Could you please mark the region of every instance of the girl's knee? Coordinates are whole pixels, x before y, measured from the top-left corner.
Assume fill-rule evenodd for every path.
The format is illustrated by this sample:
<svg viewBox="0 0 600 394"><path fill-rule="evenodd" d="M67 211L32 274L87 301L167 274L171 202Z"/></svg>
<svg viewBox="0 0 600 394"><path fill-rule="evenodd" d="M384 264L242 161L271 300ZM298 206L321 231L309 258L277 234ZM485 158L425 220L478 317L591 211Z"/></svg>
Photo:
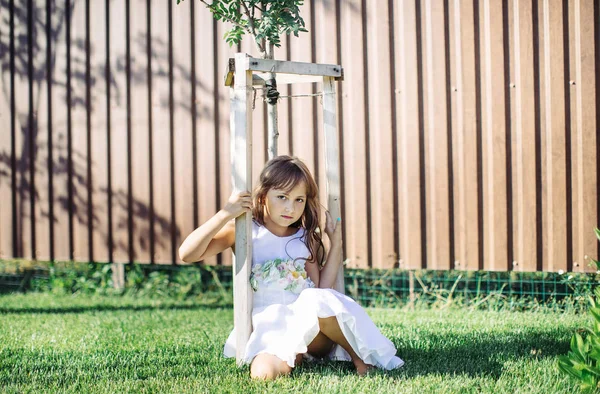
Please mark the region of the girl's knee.
<svg viewBox="0 0 600 394"><path fill-rule="evenodd" d="M263 363L259 363L253 362L251 365L250 376L254 379L271 380L275 379L278 375L274 368L271 366Z"/></svg>
<svg viewBox="0 0 600 394"><path fill-rule="evenodd" d="M279 376L291 373L292 369L287 363L273 355L265 354L260 354L255 357L251 364L250 373L251 377L255 379L272 380L276 379Z"/></svg>
<svg viewBox="0 0 600 394"><path fill-rule="evenodd" d="M337 320L336 316L329 316L331 317L322 318L318 318L319 326L321 330L326 330L331 327L335 327L335 326L339 327L339 324Z"/></svg>

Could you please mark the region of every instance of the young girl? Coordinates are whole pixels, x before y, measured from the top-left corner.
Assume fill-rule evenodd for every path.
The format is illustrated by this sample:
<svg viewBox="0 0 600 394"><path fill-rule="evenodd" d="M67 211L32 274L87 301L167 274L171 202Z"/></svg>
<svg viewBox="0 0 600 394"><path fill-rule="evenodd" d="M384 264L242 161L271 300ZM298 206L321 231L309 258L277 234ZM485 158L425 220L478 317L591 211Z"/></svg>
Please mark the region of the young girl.
<svg viewBox="0 0 600 394"><path fill-rule="evenodd" d="M254 291L252 319L253 331L246 346L244 362L251 364L252 378L272 379L290 372L303 355L353 361L359 375L363 375L371 368L395 369L405 364L397 355L393 343L383 336L360 306L350 298L332 289L341 262L342 244L340 217L335 223L327 211L325 229L331 244L325 264L321 266L325 254L319 224L320 209L317 186L307 167L299 159L280 155L268 163L262 172L253 197L247 192L232 195L225 207L186 238L179 250L181 259L186 262L198 261L215 255L235 245L235 225L233 219L246 212L253 212L253 251L250 283ZM224 353L226 357L235 357L235 335L233 331L225 344Z"/></svg>

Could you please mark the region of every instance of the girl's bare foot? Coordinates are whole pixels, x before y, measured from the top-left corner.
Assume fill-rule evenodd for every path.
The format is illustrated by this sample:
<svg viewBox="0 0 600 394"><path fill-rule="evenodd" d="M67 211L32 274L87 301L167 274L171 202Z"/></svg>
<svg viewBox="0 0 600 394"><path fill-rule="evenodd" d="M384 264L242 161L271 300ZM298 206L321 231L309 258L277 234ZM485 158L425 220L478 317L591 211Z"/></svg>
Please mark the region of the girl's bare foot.
<svg viewBox="0 0 600 394"><path fill-rule="evenodd" d="M359 360L353 361L357 371L358 376L364 376L375 369L376 368L372 365L364 363L362 360L358 359Z"/></svg>

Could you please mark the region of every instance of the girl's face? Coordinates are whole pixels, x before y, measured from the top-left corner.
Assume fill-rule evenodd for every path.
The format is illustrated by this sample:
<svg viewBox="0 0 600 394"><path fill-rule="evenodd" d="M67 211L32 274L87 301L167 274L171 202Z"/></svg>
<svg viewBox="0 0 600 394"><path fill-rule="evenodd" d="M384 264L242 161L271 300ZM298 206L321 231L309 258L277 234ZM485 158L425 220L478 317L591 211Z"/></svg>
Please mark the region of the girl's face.
<svg viewBox="0 0 600 394"><path fill-rule="evenodd" d="M289 191L277 189L271 189L267 192L265 204L265 224L271 231L277 235L286 235L289 226L299 220L303 215L306 204L307 195L305 182L301 182Z"/></svg>

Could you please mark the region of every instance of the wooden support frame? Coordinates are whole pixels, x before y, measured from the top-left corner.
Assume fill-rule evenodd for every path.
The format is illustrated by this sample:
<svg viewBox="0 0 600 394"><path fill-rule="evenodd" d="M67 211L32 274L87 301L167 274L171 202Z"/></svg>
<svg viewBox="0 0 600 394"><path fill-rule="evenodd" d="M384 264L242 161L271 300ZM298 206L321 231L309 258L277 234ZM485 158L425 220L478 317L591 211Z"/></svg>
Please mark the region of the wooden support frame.
<svg viewBox="0 0 600 394"><path fill-rule="evenodd" d="M337 113L335 81L333 77L326 75L323 79L323 125L326 159L325 157L327 185L328 209L331 215L334 220L341 217L340 196L341 192L340 185L340 172L339 143L337 129ZM334 288L341 293L345 293L344 287L343 264L340 264L340 268L337 275Z"/></svg>
<svg viewBox="0 0 600 394"><path fill-rule="evenodd" d="M236 75L235 84L230 88L231 108L230 122L231 136L231 172L234 192L251 191L252 187L252 71L242 68L247 56L243 54L236 54L235 61L239 71ZM252 330L251 319L253 295L249 283L252 258L252 224L251 213L246 213L236 218L235 223L236 232L234 268L234 324L236 331L236 358L239 365L242 360L246 344Z"/></svg>
<svg viewBox="0 0 600 394"><path fill-rule="evenodd" d="M282 61L252 58L246 55L246 60L239 64L235 63L237 58L229 60L228 66L225 77L225 86L232 86L234 83L234 77L236 69L251 70L252 74L253 85L263 86L268 78L268 73L277 73L277 86L286 84L305 83L322 82L324 77L331 77L337 81L343 81L343 68L338 65L321 64L287 61Z"/></svg>
<svg viewBox="0 0 600 394"><path fill-rule="evenodd" d="M340 201L340 165L337 125L337 110L335 80L343 80L343 70L341 66L336 65L281 61L253 58L244 53L238 53L230 60L225 79L225 85L230 87L231 112L230 117L231 141L231 157L232 179L234 192L252 189L252 101L254 85L264 85L265 81L264 73L277 73L277 84L294 83L322 82L323 87L323 126L325 141L328 208L334 219L341 216ZM240 366L248 339L251 333L253 295L249 282L252 259L252 223L251 212L236 218L236 231L234 271L234 322L236 333L236 359ZM343 265L341 263L334 288L344 294Z"/></svg>

